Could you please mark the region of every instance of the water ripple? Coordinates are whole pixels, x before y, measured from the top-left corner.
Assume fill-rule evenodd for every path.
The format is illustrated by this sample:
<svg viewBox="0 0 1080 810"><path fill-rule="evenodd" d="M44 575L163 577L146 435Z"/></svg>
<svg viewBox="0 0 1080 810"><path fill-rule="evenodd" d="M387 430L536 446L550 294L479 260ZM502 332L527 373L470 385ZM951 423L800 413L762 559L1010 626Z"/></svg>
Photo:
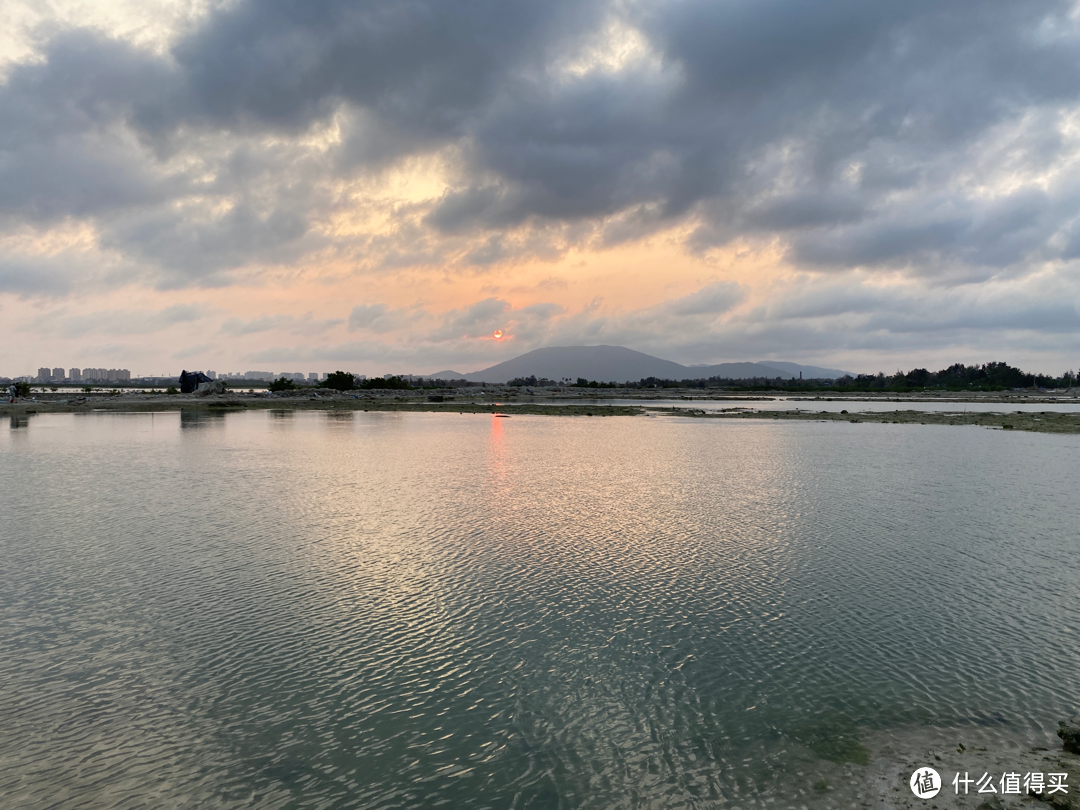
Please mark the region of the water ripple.
<svg viewBox="0 0 1080 810"><path fill-rule="evenodd" d="M971 724L1037 739L1080 695L1077 523L1077 438L881 424L871 432L818 423L713 423L663 418L590 420L415 414L250 414L202 419L191 415L49 415L0 434L0 506L6 519L0 587L0 798L18 807L592 807L745 807L790 790L794 752L857 730L917 723Z"/></svg>

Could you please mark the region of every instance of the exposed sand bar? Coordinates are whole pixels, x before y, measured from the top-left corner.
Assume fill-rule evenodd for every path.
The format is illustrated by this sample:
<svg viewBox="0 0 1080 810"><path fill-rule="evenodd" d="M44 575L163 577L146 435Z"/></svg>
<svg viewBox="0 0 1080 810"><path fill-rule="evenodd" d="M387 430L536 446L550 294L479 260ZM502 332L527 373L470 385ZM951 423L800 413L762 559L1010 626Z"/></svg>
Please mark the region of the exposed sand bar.
<svg viewBox="0 0 1080 810"><path fill-rule="evenodd" d="M629 392L620 392L619 398L639 400L641 405L589 403L555 397L528 398L535 401L519 401L515 395L484 394L469 397L447 396L444 401L431 401L421 392L345 394L326 392L305 392L294 395L231 393L206 397L141 393L80 396L47 394L0 405L0 414L18 417L38 413L85 413L97 411L130 412L192 411L223 412L255 409L393 411L468 413L499 413L507 415L590 416L635 416L660 413L688 418L789 420L870 424L967 425L994 429L1056 433L1080 433L1080 414L1048 411L1003 412L925 411L914 409L887 411L858 411L859 399L851 399L851 413L802 410L756 410L753 405L761 397L724 397L728 401L740 401L746 404L708 411L687 405L675 408L653 406L654 392L638 398ZM997 401L1006 406L1019 400L1010 398L995 400L980 398L980 402ZM900 400L897 405L914 404L914 400Z"/></svg>
<svg viewBox="0 0 1080 810"><path fill-rule="evenodd" d="M664 412L687 417L717 419L755 419L844 422L856 424L900 424L981 426L986 428L1054 433L1080 433L1080 413L1044 412L1020 412L1006 413L984 412L933 412L913 410L899 410L891 412L855 412L849 413L798 411L759 411L747 409L734 409L718 412L708 412L691 409L665 409Z"/></svg>
<svg viewBox="0 0 1080 810"><path fill-rule="evenodd" d="M50 413L200 411L210 413L250 410L322 410L431 412L571 416L625 416L645 413L641 407L600 405L573 403L554 405L509 402L499 398L445 402L431 402L414 399L332 397L269 397L259 394L248 396L227 395L201 398L192 396L124 396L96 398L82 402L72 400L40 401L21 400L17 403L0 405L0 414L16 416Z"/></svg>

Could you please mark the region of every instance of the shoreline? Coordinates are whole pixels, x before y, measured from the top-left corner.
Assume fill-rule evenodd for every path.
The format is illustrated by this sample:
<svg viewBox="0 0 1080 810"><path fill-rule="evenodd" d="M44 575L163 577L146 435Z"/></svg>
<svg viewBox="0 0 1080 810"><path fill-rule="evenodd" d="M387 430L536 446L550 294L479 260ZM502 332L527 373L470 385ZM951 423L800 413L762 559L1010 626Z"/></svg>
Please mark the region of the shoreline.
<svg viewBox="0 0 1080 810"><path fill-rule="evenodd" d="M974 426L997 430L1051 433L1080 433L1080 413L1042 412L1020 412L1006 413L984 412L934 412L911 410L884 412L863 411L858 412L758 411L719 412L715 413L685 410L665 412L694 418L717 419L756 419L822 422L845 422L853 424L892 424Z"/></svg>
<svg viewBox="0 0 1080 810"><path fill-rule="evenodd" d="M455 394L433 395L423 392L366 392L356 395L321 391L296 394L236 393L206 396L139 393L114 395L67 396L59 393L41 395L12 404L0 402L0 414L16 418L45 413L138 412L186 411L220 413L250 410L325 410L422 412L439 413L499 413L505 415L581 416L585 417L667 415L685 418L743 420L750 419L787 421L966 426L1044 433L1080 433L1080 412L1072 413L1048 411L978 412L923 411L902 406L923 402L941 403L945 398L841 397L792 398L796 402L851 402L853 411L757 410L754 402L773 401L778 397L758 396L702 396L680 391L661 397L650 391L646 396L625 391L605 396L530 396L522 399L515 393L485 391L465 398ZM1073 397L984 397L946 400L961 406L966 402L1001 404L1053 404L1073 401ZM746 407L733 406L710 412L699 408L652 405L656 399L694 401L746 402ZM858 411L859 402L887 402L901 406L893 411ZM634 404L607 404L603 400L634 400Z"/></svg>
<svg viewBox="0 0 1080 810"><path fill-rule="evenodd" d="M1075 810L1080 807L1080 755L1067 751L1054 731L1025 732L1005 726L911 724L887 729L859 729L858 746L862 756L827 758L794 740L787 743L789 764L796 769L776 796L779 805L813 808L885 808L892 810L920 808L963 808L993 810L1016 808ZM1021 785L1019 794L1001 794L1000 777L1006 773L1019 773L1021 778L1029 772L1067 772L1068 793L1028 795ZM933 799L918 799L909 788L909 779L915 770L929 766L941 775L941 792ZM977 780L984 774L991 774L998 793L980 795L972 784L967 795L952 782L957 773Z"/></svg>

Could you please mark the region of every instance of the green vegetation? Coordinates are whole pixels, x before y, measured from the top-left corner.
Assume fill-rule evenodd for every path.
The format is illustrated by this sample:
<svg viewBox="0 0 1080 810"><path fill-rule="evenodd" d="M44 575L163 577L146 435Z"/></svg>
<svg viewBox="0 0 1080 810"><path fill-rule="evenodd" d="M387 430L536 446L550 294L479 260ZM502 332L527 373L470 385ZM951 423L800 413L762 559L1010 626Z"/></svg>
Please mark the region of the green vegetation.
<svg viewBox="0 0 1080 810"><path fill-rule="evenodd" d="M835 711L827 711L794 729L791 736L808 747L819 758L838 763L849 762L865 765L869 762L869 750L860 744L858 728L846 715Z"/></svg>
<svg viewBox="0 0 1080 810"><path fill-rule="evenodd" d="M359 387L368 390L384 389L399 390L405 390L413 388L410 384L400 376L392 376L384 378L374 378L365 380L360 383Z"/></svg>
<svg viewBox="0 0 1080 810"><path fill-rule="evenodd" d="M169 386L166 390L166 395L174 395L179 394L178 389L174 386Z"/></svg>
<svg viewBox="0 0 1080 810"><path fill-rule="evenodd" d="M577 381L573 385L573 387L586 388L619 388L624 386L613 382L607 383L587 380L584 378L577 378Z"/></svg>
<svg viewBox="0 0 1080 810"><path fill-rule="evenodd" d="M1004 362L992 362L979 365L967 366L959 363L933 373L921 367L889 376L882 374L839 378L834 387L838 390L867 391L880 390L903 392L914 390L985 391L998 391L1019 388L1068 388L1077 384L1077 374L1069 370L1059 377L1027 373Z"/></svg>
<svg viewBox="0 0 1080 810"><path fill-rule="evenodd" d="M24 381L15 383L17 397L28 397L30 394L31 388L29 383Z"/></svg>
<svg viewBox="0 0 1080 810"><path fill-rule="evenodd" d="M298 387L293 380L283 377L279 377L279 378L270 383L267 389L272 392L291 391L296 390Z"/></svg>
<svg viewBox="0 0 1080 810"><path fill-rule="evenodd" d="M343 391L354 390L356 387L355 377L351 374L340 370L329 374L319 385L319 387L334 390Z"/></svg>
<svg viewBox="0 0 1080 810"><path fill-rule="evenodd" d="M360 389L367 390L410 390L414 387L401 376L391 376L383 378L375 378L364 380L357 380L352 374L342 371L335 371L327 376L325 380L320 383L320 387L340 391L348 391Z"/></svg>
<svg viewBox="0 0 1080 810"><path fill-rule="evenodd" d="M722 388L727 390L807 392L826 391L843 393L880 392L906 393L923 390L972 391L998 391L1027 388L1062 389L1080 385L1080 372L1067 371L1059 377L1025 372L1002 362L991 362L979 365L956 364L935 372L920 368L889 375L880 372L873 375L844 376L838 379L796 379L770 378L736 379L713 377L706 379L687 379L679 380L650 377L622 384L600 383L579 378L573 387L604 388L717 389Z"/></svg>
<svg viewBox="0 0 1080 810"><path fill-rule="evenodd" d="M816 782L812 786L813 790L820 793L826 793L829 789L829 784L826 778L822 778Z"/></svg>

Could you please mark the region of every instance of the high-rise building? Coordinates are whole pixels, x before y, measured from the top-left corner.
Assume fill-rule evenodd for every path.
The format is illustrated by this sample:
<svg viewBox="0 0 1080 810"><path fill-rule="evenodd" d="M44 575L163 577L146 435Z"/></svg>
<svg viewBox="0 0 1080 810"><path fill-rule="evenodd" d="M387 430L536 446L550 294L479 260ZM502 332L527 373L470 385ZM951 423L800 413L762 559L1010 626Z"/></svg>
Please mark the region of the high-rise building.
<svg viewBox="0 0 1080 810"><path fill-rule="evenodd" d="M318 382L319 378L319 374L316 372L312 372L307 375L308 381L313 382Z"/></svg>
<svg viewBox="0 0 1080 810"><path fill-rule="evenodd" d="M52 369L52 381L57 382L62 382L66 377L64 368L57 367Z"/></svg>
<svg viewBox="0 0 1080 810"><path fill-rule="evenodd" d="M88 382L94 381L99 382L111 381L112 382L126 382L131 380L131 372L127 369L111 369L86 367L82 370L81 381Z"/></svg>
<svg viewBox="0 0 1080 810"><path fill-rule="evenodd" d="M69 370L68 375L71 381L78 382L82 380L82 374L80 369L74 367Z"/></svg>
<svg viewBox="0 0 1080 810"><path fill-rule="evenodd" d="M51 377L51 370L46 367L39 367L36 379L35 381L41 383L49 382Z"/></svg>

